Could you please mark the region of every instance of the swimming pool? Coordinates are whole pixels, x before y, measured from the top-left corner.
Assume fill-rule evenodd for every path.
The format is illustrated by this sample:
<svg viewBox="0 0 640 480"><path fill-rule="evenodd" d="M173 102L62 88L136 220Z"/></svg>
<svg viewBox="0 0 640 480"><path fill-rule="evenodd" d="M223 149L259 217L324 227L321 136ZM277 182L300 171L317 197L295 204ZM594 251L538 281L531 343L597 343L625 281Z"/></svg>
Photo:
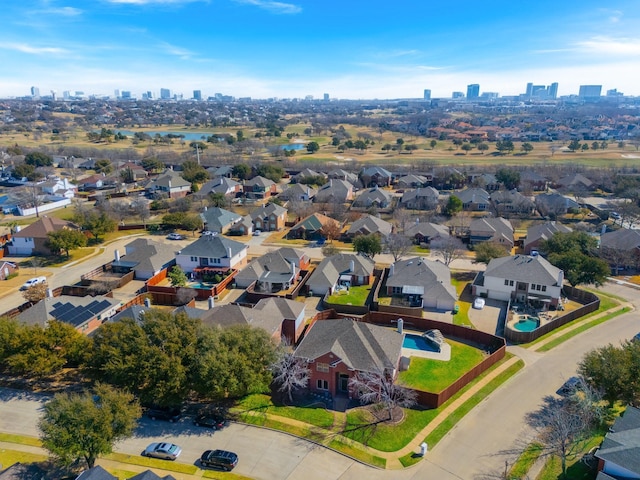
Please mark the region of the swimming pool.
<svg viewBox="0 0 640 480"><path fill-rule="evenodd" d="M538 317L534 317L527 315L526 316L522 315L517 322L514 323L513 326L514 329L522 332L530 332L534 330L539 327L540 323L540 319Z"/></svg>
<svg viewBox="0 0 640 480"><path fill-rule="evenodd" d="M403 343L403 348L431 352L438 352L434 345L433 345L424 338L418 335L406 334Z"/></svg>

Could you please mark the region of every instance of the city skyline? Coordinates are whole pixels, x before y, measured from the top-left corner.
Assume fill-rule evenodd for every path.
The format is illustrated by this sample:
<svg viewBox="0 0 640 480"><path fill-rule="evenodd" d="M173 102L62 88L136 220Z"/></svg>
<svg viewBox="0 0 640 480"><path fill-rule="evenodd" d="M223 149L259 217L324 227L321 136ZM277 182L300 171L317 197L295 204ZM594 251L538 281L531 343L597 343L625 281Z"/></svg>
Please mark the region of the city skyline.
<svg viewBox="0 0 640 480"><path fill-rule="evenodd" d="M403 10L375 0L364 7L334 2L247 0L101 0L90 2L50 0L27 0L4 5L5 19L0 39L0 97L27 96L35 85L43 96L54 90L61 99L63 91L112 96L115 90L130 92L139 99L148 90L158 97L162 88L190 99L194 90L200 90L205 98L218 92L237 97L268 98L321 98L328 91L331 98L351 99L421 98L428 88L432 98L449 98L454 91L466 92L469 84L480 84L480 94L491 91L506 97L523 93L527 84L542 85L558 84L558 97L578 93L581 84L602 85L602 92L615 88L626 95L640 95L636 79L640 69L640 5L630 0L615 1L606 8L594 0L584 0L578 7L545 0L523 5L504 0L479 3L466 1L456 6L418 2Z"/></svg>

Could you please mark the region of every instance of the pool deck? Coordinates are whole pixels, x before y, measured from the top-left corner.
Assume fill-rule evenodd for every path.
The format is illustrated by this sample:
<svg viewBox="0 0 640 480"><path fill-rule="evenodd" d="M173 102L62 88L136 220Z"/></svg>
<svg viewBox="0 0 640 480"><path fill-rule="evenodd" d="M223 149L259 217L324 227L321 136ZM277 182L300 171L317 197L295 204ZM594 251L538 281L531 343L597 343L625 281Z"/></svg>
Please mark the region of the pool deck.
<svg viewBox="0 0 640 480"><path fill-rule="evenodd" d="M445 342L442 346L440 352L433 352L421 350L412 349L403 347L401 352L402 356L409 358L410 357L417 357L443 361L449 361L451 358L451 346L447 343L445 338ZM407 330L405 328L404 333L407 334L421 336L423 332Z"/></svg>

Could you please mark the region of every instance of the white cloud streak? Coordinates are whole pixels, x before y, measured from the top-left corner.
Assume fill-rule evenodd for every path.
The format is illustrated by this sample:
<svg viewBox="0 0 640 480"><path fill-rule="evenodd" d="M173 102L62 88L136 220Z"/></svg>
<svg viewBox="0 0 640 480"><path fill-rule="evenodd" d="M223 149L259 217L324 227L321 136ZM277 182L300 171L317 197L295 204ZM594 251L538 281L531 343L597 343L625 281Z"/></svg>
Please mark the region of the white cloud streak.
<svg viewBox="0 0 640 480"><path fill-rule="evenodd" d="M69 53L64 49L56 47L38 47L22 43L0 43L0 49L20 52L23 53L38 55L53 54L64 54Z"/></svg>
<svg viewBox="0 0 640 480"><path fill-rule="evenodd" d="M576 47L581 50L591 53L610 55L630 55L635 56L640 55L640 38L617 38L619 39L601 36L597 36L584 41L576 42Z"/></svg>
<svg viewBox="0 0 640 480"><path fill-rule="evenodd" d="M255 6L262 9L266 10L272 13L279 14L297 14L302 12L302 8L300 6L293 4L274 1L266 0L234 0L238 3L242 4Z"/></svg>

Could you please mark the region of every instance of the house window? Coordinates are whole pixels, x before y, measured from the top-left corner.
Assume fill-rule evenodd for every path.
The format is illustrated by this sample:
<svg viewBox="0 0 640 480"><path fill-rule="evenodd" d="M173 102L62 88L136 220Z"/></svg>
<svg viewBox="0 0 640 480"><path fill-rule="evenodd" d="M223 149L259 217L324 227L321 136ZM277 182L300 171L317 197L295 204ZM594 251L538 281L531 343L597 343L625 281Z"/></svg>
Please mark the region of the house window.
<svg viewBox="0 0 640 480"><path fill-rule="evenodd" d="M191 256L190 259L191 262L198 262L198 257L196 256Z"/></svg>
<svg viewBox="0 0 640 480"><path fill-rule="evenodd" d="M505 279L504 281L504 285L507 286L509 285L509 280Z"/></svg>
<svg viewBox="0 0 640 480"><path fill-rule="evenodd" d="M329 364L325 363L317 363L316 365L316 369L318 372L327 373L329 372Z"/></svg>
<svg viewBox="0 0 640 480"><path fill-rule="evenodd" d="M402 294L403 287L401 286L394 286L396 287L392 287L392 294Z"/></svg>
<svg viewBox="0 0 640 480"><path fill-rule="evenodd" d="M509 286L514 286L514 281L512 280L509 281Z"/></svg>
<svg viewBox="0 0 640 480"><path fill-rule="evenodd" d="M542 288L542 292L546 292L547 287L543 285Z"/></svg>
<svg viewBox="0 0 640 480"><path fill-rule="evenodd" d="M328 390L328 381L326 380L317 379L317 389L324 390Z"/></svg>

